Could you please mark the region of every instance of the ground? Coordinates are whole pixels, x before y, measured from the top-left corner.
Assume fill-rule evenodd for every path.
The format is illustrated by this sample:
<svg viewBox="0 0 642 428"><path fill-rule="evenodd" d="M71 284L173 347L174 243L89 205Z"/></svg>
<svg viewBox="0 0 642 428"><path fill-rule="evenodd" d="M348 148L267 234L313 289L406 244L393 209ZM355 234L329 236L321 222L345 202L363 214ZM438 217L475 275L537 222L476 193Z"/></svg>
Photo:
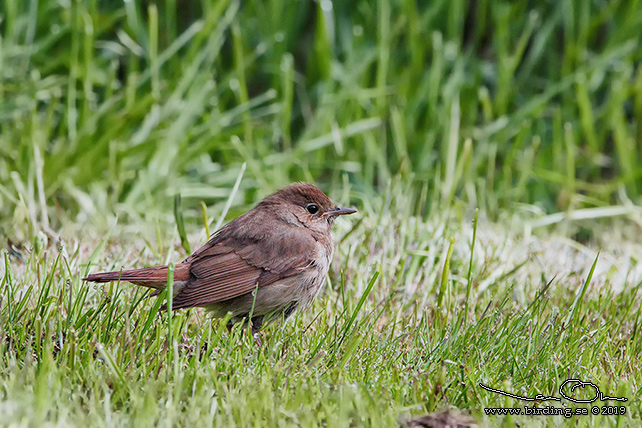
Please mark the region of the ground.
<svg viewBox="0 0 642 428"><path fill-rule="evenodd" d="M558 388L568 378L594 383L604 395L628 398L623 404L612 401L581 404L565 401L553 405L574 409L613 405L626 411L622 416L572 416L580 426L636 424L640 417L639 363L640 345L638 330L640 268L637 261L638 243L622 241L615 245L583 244L549 234L529 234L523 222L514 220L510 226L435 216L424 219L362 213L360 218L337 221L334 233L337 250L327 287L313 306L284 323L272 324L261 333L261 347L241 328L228 332L223 321L213 319L200 309L166 315L155 312L162 300L144 298L146 292L128 284L93 285L79 281L86 272L180 261L186 254L176 233L170 230L162 242L155 242L155 230L143 227L132 233L117 227L104 236L70 231L37 247L4 251L3 271L9 263L1 288L3 327L0 409L7 425L46 421L52 425L126 425L139 423L170 426L175 424L317 426L394 426L412 418L451 407L469 414L482 425L559 424L565 416L488 416L484 408L530 406L534 404L487 391L484 386L524 397L560 396ZM193 248L205 239L203 231L189 236Z"/></svg>

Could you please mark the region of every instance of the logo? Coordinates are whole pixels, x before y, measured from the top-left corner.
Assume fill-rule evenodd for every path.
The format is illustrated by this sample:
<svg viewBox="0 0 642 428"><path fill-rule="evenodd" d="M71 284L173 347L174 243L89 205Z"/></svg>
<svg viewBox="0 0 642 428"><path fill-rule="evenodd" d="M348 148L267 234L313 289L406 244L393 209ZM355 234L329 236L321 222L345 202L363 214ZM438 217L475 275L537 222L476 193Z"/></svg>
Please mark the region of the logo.
<svg viewBox="0 0 642 428"><path fill-rule="evenodd" d="M592 403L598 400L603 401L618 401L625 402L629 399L622 397L617 397L605 396L600 390L598 386L590 382L585 382L578 379L567 379L559 386L559 393L562 397L550 396L545 396L539 393L534 397L529 397L521 396L489 387L479 382L480 387L488 391L503 395L523 401L562 401L562 398L574 403ZM586 389L585 392L581 390Z"/></svg>

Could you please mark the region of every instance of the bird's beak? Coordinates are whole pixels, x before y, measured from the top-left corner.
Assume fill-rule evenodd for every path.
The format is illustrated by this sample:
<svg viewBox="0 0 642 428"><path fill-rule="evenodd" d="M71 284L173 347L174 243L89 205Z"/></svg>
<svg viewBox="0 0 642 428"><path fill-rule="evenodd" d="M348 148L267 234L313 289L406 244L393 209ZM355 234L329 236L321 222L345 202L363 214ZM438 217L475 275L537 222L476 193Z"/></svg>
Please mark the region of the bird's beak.
<svg viewBox="0 0 642 428"><path fill-rule="evenodd" d="M357 212L357 209L336 207L335 209L327 211L325 215L333 217L337 216L346 215L352 214Z"/></svg>

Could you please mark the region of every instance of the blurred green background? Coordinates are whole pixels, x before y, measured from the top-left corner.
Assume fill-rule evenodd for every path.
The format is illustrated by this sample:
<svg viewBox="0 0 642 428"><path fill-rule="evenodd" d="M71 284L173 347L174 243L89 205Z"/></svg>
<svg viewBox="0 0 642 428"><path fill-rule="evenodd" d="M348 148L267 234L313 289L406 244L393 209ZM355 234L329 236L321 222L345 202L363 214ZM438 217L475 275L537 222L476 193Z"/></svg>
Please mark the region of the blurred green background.
<svg viewBox="0 0 642 428"><path fill-rule="evenodd" d="M489 0L309 1L191 1L5 0L0 7L0 230L9 231L12 225L58 228L64 221L97 223L115 213L125 222L171 217L175 194L181 194L187 220L200 218L201 200L213 211L220 212L245 162L246 168L232 209L242 210L262 196L293 180L312 180L336 198L358 205L396 180L408 183L408 196L418 214L439 207L479 208L492 219L505 209L536 217L572 209L617 207L641 202L642 170L638 165L642 143L642 3L636 0L493 1Z"/></svg>

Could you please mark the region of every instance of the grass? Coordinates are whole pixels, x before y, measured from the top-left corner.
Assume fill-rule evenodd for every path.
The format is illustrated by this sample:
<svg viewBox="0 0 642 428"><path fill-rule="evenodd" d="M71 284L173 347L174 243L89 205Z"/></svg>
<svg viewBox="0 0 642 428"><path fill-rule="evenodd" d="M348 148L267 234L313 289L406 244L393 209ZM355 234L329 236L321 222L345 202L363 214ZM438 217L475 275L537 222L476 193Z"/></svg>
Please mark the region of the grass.
<svg viewBox="0 0 642 428"><path fill-rule="evenodd" d="M4 424L36 424L147 425L334 426L395 426L398 422L451 405L465 410L487 425L533 424L533 416L509 419L484 415L483 408L502 406L518 407L526 404L484 391L479 383L523 396L556 395L558 386L569 377L596 383L605 394L628 398L625 416L574 417L577 425L635 426L641 417L639 375L640 274L631 269L623 286L617 279L626 260L622 254L605 249L603 254L551 238L525 238L521 232L499 232L487 224L478 230L472 254L472 227L452 219L402 220L384 206L410 207L398 189L393 188L373 203L373 213L364 212L360 220L337 222L338 251L326 290L310 310L298 313L290 322L271 324L263 333L260 349L246 330L227 332L224 321L212 319L199 310L173 312L171 319L156 312L163 299L144 299L145 292L129 284L87 285L78 280L88 271L162 263L185 256L176 231L158 244L153 226L102 238L90 234L65 233L72 238L51 246L3 253L5 272L1 289L0 404ZM542 426L569 422L562 416L535 418ZM583 261L586 265L563 265L567 260ZM204 238L200 233L189 240L195 245ZM572 408L592 406L564 403Z"/></svg>
<svg viewBox="0 0 642 428"><path fill-rule="evenodd" d="M214 425L393 426L407 418L455 405L487 425L638 425L640 417L639 240L641 190L642 76L640 72L642 5L639 0L534 2L530 1L364 1L306 2L260 1L73 2L6 0L0 7L0 264L0 425ZM88 271L177 262L225 221L234 218L274 189L297 179L316 182L336 200L360 208L359 217L336 223L337 252L325 293L310 310L266 329L260 350L244 330L228 331L198 310L157 316L158 301L129 285L86 286L78 280ZM524 404L480 389L479 383L521 395L554 394L561 381L573 376L596 383L605 394L628 397L624 417L490 417L483 408Z"/></svg>

